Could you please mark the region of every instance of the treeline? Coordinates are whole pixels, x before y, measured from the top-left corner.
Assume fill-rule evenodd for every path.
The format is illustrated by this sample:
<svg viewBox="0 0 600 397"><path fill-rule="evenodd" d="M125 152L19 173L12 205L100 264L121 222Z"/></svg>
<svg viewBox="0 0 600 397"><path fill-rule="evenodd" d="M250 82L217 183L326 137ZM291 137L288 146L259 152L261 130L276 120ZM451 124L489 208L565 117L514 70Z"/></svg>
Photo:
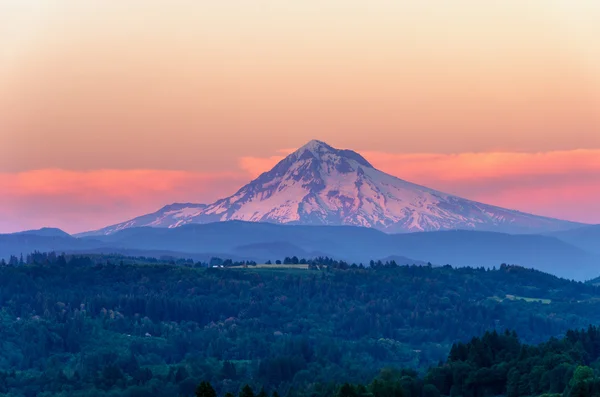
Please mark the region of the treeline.
<svg viewBox="0 0 600 397"><path fill-rule="evenodd" d="M534 345L568 335L555 349L569 359L568 365L596 366L595 337L566 334L568 329L600 323L600 290L596 286L573 282L516 266L502 266L495 270L420 266L387 266L335 268L335 261L321 263L321 272L293 268L217 268L165 263L151 259L110 256L67 256L42 254L32 257L33 264L0 267L0 395L15 396L166 396L193 395L201 380L209 381L219 395L236 394L247 384L258 394L263 387L270 396L275 390L282 396L335 396L340 385L351 383L359 395L372 392L373 378L382 382L387 374L397 382L413 379L420 392L429 383L445 394L488 393L479 383L460 377L458 371L486 373L499 381L489 386L494 393L506 377L507 393L515 384L544 390L558 390L570 381L573 374L565 371L562 383L547 389L543 380L517 378L509 369L526 361L515 361L510 353L516 337L499 330L514 329L520 338L517 360L540 348ZM470 347L472 336L487 332L502 343L472 343L483 352L492 352L479 358ZM555 368L556 357L540 364L532 358L531 364L518 372L540 374L538 367ZM436 368L444 382L418 375L430 367ZM556 380L557 372L542 378ZM399 372L380 368L408 368ZM452 372L439 372L448 367Z"/></svg>
<svg viewBox="0 0 600 397"><path fill-rule="evenodd" d="M256 266L257 262L250 260L235 260L217 257L213 257L206 261L196 261L189 259L164 256L159 258L145 257L128 257L120 255L67 255L54 252L40 252L36 251L21 257L11 255L8 261L0 258L0 266L8 266L12 267L26 265L88 266L97 263L112 263L121 264L139 263L156 264L161 263L199 268L214 267L239 267ZM346 262L327 257L319 257L307 259L290 256L282 260L266 261L266 265L308 265L310 269L355 269L359 268L364 269L366 265ZM367 267L374 269L379 268L392 268L400 266L393 260L387 261L371 260Z"/></svg>
<svg viewBox="0 0 600 397"><path fill-rule="evenodd" d="M256 266L256 262L252 261L236 261L214 257L207 262L197 261L190 259L166 256L158 258L139 256L141 257L129 257L121 255L72 255L58 254L55 252L40 252L36 251L25 256L21 255L18 257L12 254L7 262L4 258L0 259L0 266L7 266L11 267L27 265L67 266L89 266L101 263L125 265L123 264L160 264L158 263L193 267L208 267Z"/></svg>

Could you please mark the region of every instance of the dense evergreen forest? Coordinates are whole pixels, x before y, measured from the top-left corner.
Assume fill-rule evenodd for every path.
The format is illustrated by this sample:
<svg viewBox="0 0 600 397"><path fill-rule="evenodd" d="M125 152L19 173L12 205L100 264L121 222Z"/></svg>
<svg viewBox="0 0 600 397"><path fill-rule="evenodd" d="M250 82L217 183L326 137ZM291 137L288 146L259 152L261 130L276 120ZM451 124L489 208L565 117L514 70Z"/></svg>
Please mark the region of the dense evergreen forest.
<svg viewBox="0 0 600 397"><path fill-rule="evenodd" d="M422 377L414 370L385 368L368 384L314 385L310 397L424 397L453 396L475 397L492 396L520 397L525 396L556 396L575 397L600 396L600 379L596 375L600 367L600 328L591 326L586 330L570 331L560 340L553 338L549 341L535 346L522 344L515 333L506 331L500 334L495 331L489 332L466 343L458 343L453 345L446 361L432 367ZM204 381L197 387L195 395L199 397L216 397L216 392L209 382ZM258 394L247 384L241 390L239 397L268 396L263 388ZM292 389L287 395L300 396L307 394ZM278 393L274 391L272 396L276 397Z"/></svg>
<svg viewBox="0 0 600 397"><path fill-rule="evenodd" d="M285 267L228 262L216 259L208 263L99 256L69 256L37 253L23 258L14 258L0 268L0 394L11 396L194 396L201 381L209 382L219 396L240 391L296 396L384 397L450 395L454 396L535 395L546 393L592 393L598 389L594 376L600 351L599 330L587 326L600 323L600 288L591 284L577 283L516 266L501 265L495 270L422 266L398 266L394 263L375 263L366 268L324 258L309 260L290 258L281 261L292 265Z"/></svg>

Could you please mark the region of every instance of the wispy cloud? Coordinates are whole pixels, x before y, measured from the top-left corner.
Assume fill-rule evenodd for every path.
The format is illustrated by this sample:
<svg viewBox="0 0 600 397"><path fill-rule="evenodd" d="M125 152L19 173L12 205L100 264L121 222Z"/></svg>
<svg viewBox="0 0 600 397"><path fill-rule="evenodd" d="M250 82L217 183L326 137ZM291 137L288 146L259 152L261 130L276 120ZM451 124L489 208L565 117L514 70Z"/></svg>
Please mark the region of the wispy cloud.
<svg viewBox="0 0 600 397"><path fill-rule="evenodd" d="M70 232L76 232L104 226L153 211L166 204L174 202L210 202L223 195L230 194L249 178L243 173L206 173L183 171L155 170L112 170L74 171L55 169L46 169L15 173L0 173L0 186L3 186L3 193L0 197L0 232L47 226L61 227Z"/></svg>
<svg viewBox="0 0 600 397"><path fill-rule="evenodd" d="M536 175L569 175L575 173L600 173L600 150L572 150L570 151L557 151L534 153L511 152L469 153L447 154L399 154L375 152L369 152L363 153L375 166L387 172L406 178L410 178L423 181L475 181L483 179L501 179L513 176Z"/></svg>

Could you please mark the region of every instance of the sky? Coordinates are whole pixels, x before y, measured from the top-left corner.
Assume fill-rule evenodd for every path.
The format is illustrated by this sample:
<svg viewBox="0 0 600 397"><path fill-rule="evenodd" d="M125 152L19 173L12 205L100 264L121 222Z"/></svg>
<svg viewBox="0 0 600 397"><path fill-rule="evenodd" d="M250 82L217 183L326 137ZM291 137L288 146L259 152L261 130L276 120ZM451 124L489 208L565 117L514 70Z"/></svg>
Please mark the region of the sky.
<svg viewBox="0 0 600 397"><path fill-rule="evenodd" d="M53 225L73 233L102 227L153 211L172 202L208 203L232 193L294 149L314 138L362 153L375 167L407 180L475 200L529 212L583 222L600 223L600 44L600 3L596 0L456 0L449 2L438 0L304 0L154 1L0 0L0 233Z"/></svg>

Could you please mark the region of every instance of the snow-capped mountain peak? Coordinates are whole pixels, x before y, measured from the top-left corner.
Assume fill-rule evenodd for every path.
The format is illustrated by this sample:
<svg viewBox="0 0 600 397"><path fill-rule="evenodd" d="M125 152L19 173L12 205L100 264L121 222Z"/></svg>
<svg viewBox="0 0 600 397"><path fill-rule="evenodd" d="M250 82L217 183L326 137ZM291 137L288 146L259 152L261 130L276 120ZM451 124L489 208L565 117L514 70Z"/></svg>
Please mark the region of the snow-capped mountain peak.
<svg viewBox="0 0 600 397"><path fill-rule="evenodd" d="M191 223L203 223L232 220L294 224L344 225L371 227L390 232L428 231L458 229L485 230L512 232L535 232L565 229L574 225L569 222L527 214L471 201L411 183L377 170L361 155L351 150L337 149L321 141L312 140L279 162L275 167L244 186L233 195L217 201L209 205L191 204L179 204L165 207L157 212L92 233L109 234L124 228L140 226L175 227Z"/></svg>
<svg viewBox="0 0 600 397"><path fill-rule="evenodd" d="M295 151L300 154L301 154L307 151L311 152L313 155L318 156L323 153L330 153L336 150L324 142L315 139L310 141Z"/></svg>
<svg viewBox="0 0 600 397"><path fill-rule="evenodd" d="M317 140L312 140L301 147L289 156L290 159L295 160L305 159L313 157L318 160L323 161L346 158L348 160L354 160L359 164L366 167L373 168L371 164L359 154L351 150L343 149L342 150L334 148L324 142Z"/></svg>

